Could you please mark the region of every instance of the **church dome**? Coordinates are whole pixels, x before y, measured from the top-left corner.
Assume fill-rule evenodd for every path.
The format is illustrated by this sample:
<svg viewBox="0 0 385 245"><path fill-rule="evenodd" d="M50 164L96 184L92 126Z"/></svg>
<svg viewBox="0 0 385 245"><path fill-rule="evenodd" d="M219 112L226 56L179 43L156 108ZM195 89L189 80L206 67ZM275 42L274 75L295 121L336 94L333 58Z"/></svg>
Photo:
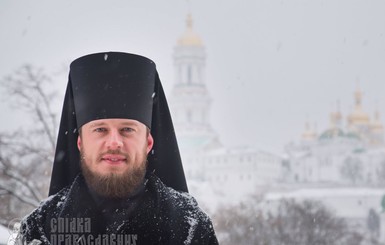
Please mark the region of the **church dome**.
<svg viewBox="0 0 385 245"><path fill-rule="evenodd" d="M342 129L338 128L332 128L334 129L329 129L324 132L319 136L319 140L329 140L337 138L344 138L354 140L361 140L361 137L357 134L353 132L350 132L344 133Z"/></svg>
<svg viewBox="0 0 385 245"><path fill-rule="evenodd" d="M187 28L185 32L179 39L177 43L182 46L203 46L203 43L200 37L193 31L192 27L193 23L191 15L189 14L187 17L186 24Z"/></svg>
<svg viewBox="0 0 385 245"><path fill-rule="evenodd" d="M344 137L345 135L343 131L341 129L337 128L332 128L334 129L329 129L322 133L319 137L320 140L336 138L337 137Z"/></svg>
<svg viewBox="0 0 385 245"><path fill-rule="evenodd" d="M352 132L349 132L345 134L346 138L348 138L360 140L362 139L361 136L356 133Z"/></svg>
<svg viewBox="0 0 385 245"><path fill-rule="evenodd" d="M348 120L349 124L358 125L365 125L369 124L369 117L366 113L361 110L355 110L348 116Z"/></svg>
<svg viewBox="0 0 385 245"><path fill-rule="evenodd" d="M348 116L348 124L351 125L368 125L370 121L368 114L367 114L363 111L361 103L362 99L362 94L360 90L357 90L355 93L355 107L353 112L349 115Z"/></svg>

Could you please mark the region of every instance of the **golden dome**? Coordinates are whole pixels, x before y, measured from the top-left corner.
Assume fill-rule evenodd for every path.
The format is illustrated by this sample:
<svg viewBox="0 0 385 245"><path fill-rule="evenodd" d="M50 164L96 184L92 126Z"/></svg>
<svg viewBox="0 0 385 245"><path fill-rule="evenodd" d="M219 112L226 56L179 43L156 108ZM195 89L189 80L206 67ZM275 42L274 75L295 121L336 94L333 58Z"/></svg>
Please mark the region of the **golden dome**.
<svg viewBox="0 0 385 245"><path fill-rule="evenodd" d="M360 90L358 88L357 91L355 93L355 106L354 110L348 117L348 121L349 125L368 125L369 123L369 116L363 111L361 103L362 98L362 94Z"/></svg>
<svg viewBox="0 0 385 245"><path fill-rule="evenodd" d="M178 41L178 45L185 46L203 46L203 44L201 38L193 31L192 27L193 23L192 19L191 14L188 14L186 22L187 29L183 35L182 36Z"/></svg>

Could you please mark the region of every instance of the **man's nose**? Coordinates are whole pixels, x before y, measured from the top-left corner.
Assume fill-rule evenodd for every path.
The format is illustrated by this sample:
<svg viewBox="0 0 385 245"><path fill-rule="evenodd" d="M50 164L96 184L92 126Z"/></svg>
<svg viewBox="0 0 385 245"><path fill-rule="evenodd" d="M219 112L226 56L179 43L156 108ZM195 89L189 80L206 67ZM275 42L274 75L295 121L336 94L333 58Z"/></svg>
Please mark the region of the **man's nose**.
<svg viewBox="0 0 385 245"><path fill-rule="evenodd" d="M112 150L121 148L123 145L122 137L119 133L118 131L111 131L107 140L107 147Z"/></svg>

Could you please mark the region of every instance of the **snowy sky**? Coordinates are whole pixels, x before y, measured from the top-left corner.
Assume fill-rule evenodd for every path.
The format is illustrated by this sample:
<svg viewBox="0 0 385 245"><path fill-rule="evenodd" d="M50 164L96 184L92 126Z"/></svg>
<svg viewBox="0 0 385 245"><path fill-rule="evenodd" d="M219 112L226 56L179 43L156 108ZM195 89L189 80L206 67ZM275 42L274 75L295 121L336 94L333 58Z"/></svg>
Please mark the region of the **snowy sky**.
<svg viewBox="0 0 385 245"><path fill-rule="evenodd" d="M165 0L113 0L109 1L81 0L54 1L42 0L1 0L0 5L0 77L10 74L23 64L28 63L44 68L49 73L61 72L55 85L60 94L58 109L60 111L68 70L68 64L75 58L92 52L111 51L131 52L147 56L155 61L167 94L170 94L174 79L172 54L178 38L184 33L186 16L191 11L194 22L194 30L201 36L207 52L206 81L213 101L211 109L211 121L221 140L228 147L247 145L279 154L285 144L298 139L304 128L305 121L316 122L319 133L329 125L328 114L335 108L336 100L340 100L342 113L345 117L353 108L353 91L359 86L364 93L363 106L372 118L376 105L385 120L385 0L292 0L244 0L240 1L220 0ZM3 130L14 128L23 117L12 112L5 101L0 100L3 115L0 126Z"/></svg>

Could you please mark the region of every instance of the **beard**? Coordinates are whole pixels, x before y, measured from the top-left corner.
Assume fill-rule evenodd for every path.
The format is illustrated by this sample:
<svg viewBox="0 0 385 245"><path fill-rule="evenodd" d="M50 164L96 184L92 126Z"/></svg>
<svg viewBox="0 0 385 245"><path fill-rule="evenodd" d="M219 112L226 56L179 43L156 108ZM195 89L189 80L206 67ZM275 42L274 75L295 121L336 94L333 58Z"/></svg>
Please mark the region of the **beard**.
<svg viewBox="0 0 385 245"><path fill-rule="evenodd" d="M130 168L121 173L115 173L101 174L94 171L90 169L83 149L80 150L81 167L82 173L85 179L87 186L93 191L99 195L103 197L110 198L120 198L118 199L126 198L133 194L144 181L147 165L147 154L145 149L142 156L139 160L141 161L139 164L131 162L129 156L127 156L127 162L124 164L132 164L134 168ZM118 150L104 152L104 154L120 154L122 153Z"/></svg>

